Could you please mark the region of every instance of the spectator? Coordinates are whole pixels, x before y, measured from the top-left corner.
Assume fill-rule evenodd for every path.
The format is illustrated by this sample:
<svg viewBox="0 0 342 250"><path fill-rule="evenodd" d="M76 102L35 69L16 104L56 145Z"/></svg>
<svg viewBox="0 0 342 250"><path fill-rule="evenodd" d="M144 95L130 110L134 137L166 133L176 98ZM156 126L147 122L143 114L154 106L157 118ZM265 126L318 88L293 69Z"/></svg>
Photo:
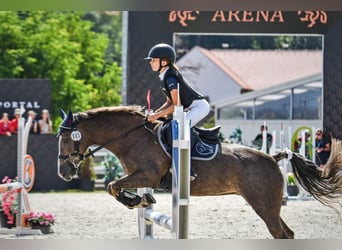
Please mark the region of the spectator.
<svg viewBox="0 0 342 250"><path fill-rule="evenodd" d="M262 148L263 140L263 132L265 129L266 133L267 141L266 147L267 149L267 153L269 153L270 147L271 147L273 138L271 134L269 133L267 133L267 129L268 129L266 125L262 125L260 128L261 133L258 134L252 142L253 145L257 146L259 150Z"/></svg>
<svg viewBox="0 0 342 250"><path fill-rule="evenodd" d="M2 119L0 121L0 135L10 136L12 135L11 130L11 123L9 119L8 113L3 113L2 115Z"/></svg>
<svg viewBox="0 0 342 250"><path fill-rule="evenodd" d="M320 128L316 130L316 135L315 133L316 138L315 147L316 156L315 158L316 164L322 168L324 168L325 165L330 155L331 148L330 147L330 141L326 138L324 137L322 129L321 130Z"/></svg>
<svg viewBox="0 0 342 250"><path fill-rule="evenodd" d="M40 134L52 134L52 122L50 118L49 111L47 109L43 109L42 111L41 118L38 122Z"/></svg>
<svg viewBox="0 0 342 250"><path fill-rule="evenodd" d="M11 121L11 132L13 133L17 133L18 129L18 121L20 117L20 109L18 108L16 108L14 112L14 117Z"/></svg>
<svg viewBox="0 0 342 250"><path fill-rule="evenodd" d="M36 117L37 113L32 110L28 111L28 116L27 118L31 117L32 118L32 122L30 130L30 134L39 134L39 130L38 121L37 122Z"/></svg>
<svg viewBox="0 0 342 250"><path fill-rule="evenodd" d="M305 130L304 137L305 135L305 158L310 159L311 161L312 157L312 152L311 154L312 149L311 134L309 130ZM294 142L294 151L298 153L300 152L300 150L302 143L302 135L299 135L295 141Z"/></svg>

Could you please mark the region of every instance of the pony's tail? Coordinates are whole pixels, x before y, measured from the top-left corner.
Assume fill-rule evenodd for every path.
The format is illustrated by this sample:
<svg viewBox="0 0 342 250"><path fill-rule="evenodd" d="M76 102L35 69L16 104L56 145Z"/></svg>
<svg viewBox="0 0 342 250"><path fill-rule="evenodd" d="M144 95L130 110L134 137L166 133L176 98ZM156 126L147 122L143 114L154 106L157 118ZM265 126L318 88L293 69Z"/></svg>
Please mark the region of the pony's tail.
<svg viewBox="0 0 342 250"><path fill-rule="evenodd" d="M342 207L342 145L341 141L332 138L331 153L329 159L323 171L315 163L305 158L299 154L285 150L274 155L273 158L277 161L288 158L291 163L294 175L299 184L316 199L323 204L336 209L339 214Z"/></svg>

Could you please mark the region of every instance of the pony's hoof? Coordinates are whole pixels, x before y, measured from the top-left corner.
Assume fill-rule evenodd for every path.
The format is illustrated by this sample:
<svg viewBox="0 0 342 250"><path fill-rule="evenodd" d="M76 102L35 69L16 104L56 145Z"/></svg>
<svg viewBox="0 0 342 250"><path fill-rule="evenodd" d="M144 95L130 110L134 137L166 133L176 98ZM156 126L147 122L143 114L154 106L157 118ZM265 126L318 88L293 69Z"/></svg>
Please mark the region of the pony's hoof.
<svg viewBox="0 0 342 250"><path fill-rule="evenodd" d="M118 195L118 191L113 187L114 183L112 182L108 184L107 187L107 191L109 194L110 195L114 196L114 197Z"/></svg>
<svg viewBox="0 0 342 250"><path fill-rule="evenodd" d="M138 205L142 203L142 198L139 196L133 193L124 190L120 192L119 193L115 198L124 205L128 208L132 209L133 208L137 207Z"/></svg>
<svg viewBox="0 0 342 250"><path fill-rule="evenodd" d="M142 205L143 207L147 207L151 204L155 204L156 202L155 198L150 194L148 193L144 193L142 197Z"/></svg>

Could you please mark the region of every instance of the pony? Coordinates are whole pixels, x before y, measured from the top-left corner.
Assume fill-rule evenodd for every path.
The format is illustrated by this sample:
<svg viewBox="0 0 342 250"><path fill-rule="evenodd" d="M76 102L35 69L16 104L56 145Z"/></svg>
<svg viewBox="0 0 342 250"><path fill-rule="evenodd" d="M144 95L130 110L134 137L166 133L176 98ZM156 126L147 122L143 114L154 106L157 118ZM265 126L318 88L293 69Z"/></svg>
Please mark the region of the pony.
<svg viewBox="0 0 342 250"><path fill-rule="evenodd" d="M294 232L288 227L280 216L280 212L283 201L283 193L284 179L277 163L281 159L290 159L296 179L300 185L322 203L338 210L341 206L342 174L342 167L341 142L334 141L330 158L324 171L320 170L318 166L298 154L285 150L271 156L255 149L241 145L225 143L221 143L221 149L211 161L191 160L191 167L198 176L190 185L190 196L212 196L233 194L240 195L245 199L265 223L269 231L274 238L294 238ZM99 149L103 147L114 153L119 158L125 173L123 177L108 184L107 189L109 194L130 209L147 206L156 202L153 196L146 194L139 196L126 190L144 187L158 187L169 172L172 160L166 155L157 141L156 130L164 122L156 121L151 124L147 122L142 106L121 106L119 107L104 107L76 113L61 111L63 120L58 132L59 144L58 167L58 175L66 181L70 181L77 172L80 164L86 157L91 157L94 152L87 149L93 145L99 145Z"/></svg>

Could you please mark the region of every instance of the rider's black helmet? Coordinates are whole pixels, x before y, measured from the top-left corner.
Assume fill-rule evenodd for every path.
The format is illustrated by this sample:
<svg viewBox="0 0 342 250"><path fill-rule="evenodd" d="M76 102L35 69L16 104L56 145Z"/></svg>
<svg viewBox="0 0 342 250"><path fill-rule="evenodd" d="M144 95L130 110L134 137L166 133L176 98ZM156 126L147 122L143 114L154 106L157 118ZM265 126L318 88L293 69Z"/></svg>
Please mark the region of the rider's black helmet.
<svg viewBox="0 0 342 250"><path fill-rule="evenodd" d="M173 47L167 44L163 43L159 43L159 44L154 45L150 50L147 57L144 59L149 60L155 58L167 59L170 63L175 63L176 59L176 55L175 51Z"/></svg>

